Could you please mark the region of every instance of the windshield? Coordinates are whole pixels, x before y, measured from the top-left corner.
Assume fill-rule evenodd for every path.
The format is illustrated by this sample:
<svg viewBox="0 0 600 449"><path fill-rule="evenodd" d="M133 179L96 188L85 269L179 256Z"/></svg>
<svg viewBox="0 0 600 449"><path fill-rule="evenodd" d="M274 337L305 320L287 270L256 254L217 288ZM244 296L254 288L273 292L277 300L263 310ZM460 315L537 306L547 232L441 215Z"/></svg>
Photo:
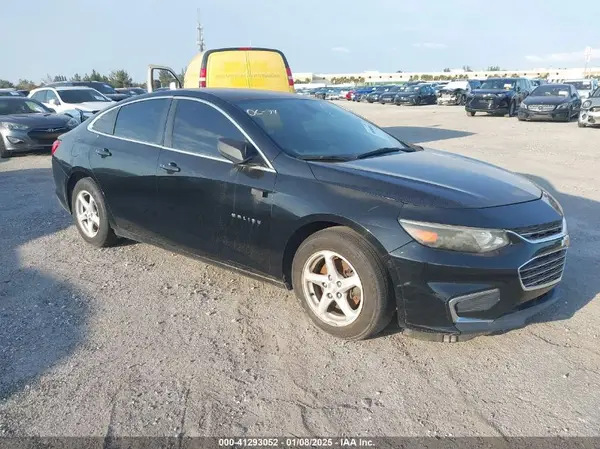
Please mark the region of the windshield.
<svg viewBox="0 0 600 449"><path fill-rule="evenodd" d="M590 99L592 97L596 98L600 97L600 88L598 88L590 95Z"/></svg>
<svg viewBox="0 0 600 449"><path fill-rule="evenodd" d="M88 102L109 102L111 101L99 92L94 89L70 89L68 90L58 90L58 94L62 101L66 103L74 104Z"/></svg>
<svg viewBox="0 0 600 449"><path fill-rule="evenodd" d="M592 89L592 85L590 81L565 81L564 84L569 84L575 87L575 89L580 90L590 90Z"/></svg>
<svg viewBox="0 0 600 449"><path fill-rule="evenodd" d="M402 143L376 126L342 108L329 103L299 98L291 99L263 99L239 101L237 105L288 154L298 158L335 158L352 159L360 155L377 149L390 147L404 149Z"/></svg>
<svg viewBox="0 0 600 449"><path fill-rule="evenodd" d="M484 89L511 90L515 90L516 80L512 79L494 79L492 80L488 80L482 83L480 89Z"/></svg>
<svg viewBox="0 0 600 449"><path fill-rule="evenodd" d="M542 85L536 88L532 91L531 96L551 96L568 97L570 93L569 90L569 86L563 85L558 85L549 84L545 85Z"/></svg>
<svg viewBox="0 0 600 449"><path fill-rule="evenodd" d="M95 83L92 85L87 86L90 87L102 93L103 94L118 94L118 93L111 85L104 83Z"/></svg>
<svg viewBox="0 0 600 449"><path fill-rule="evenodd" d="M405 90L403 91L408 92L417 92L420 88L422 86L416 85L410 85L412 86L407 86Z"/></svg>
<svg viewBox="0 0 600 449"><path fill-rule="evenodd" d="M51 111L47 108L41 104L29 99L14 99L0 98L0 115L20 114L39 113L50 113Z"/></svg>

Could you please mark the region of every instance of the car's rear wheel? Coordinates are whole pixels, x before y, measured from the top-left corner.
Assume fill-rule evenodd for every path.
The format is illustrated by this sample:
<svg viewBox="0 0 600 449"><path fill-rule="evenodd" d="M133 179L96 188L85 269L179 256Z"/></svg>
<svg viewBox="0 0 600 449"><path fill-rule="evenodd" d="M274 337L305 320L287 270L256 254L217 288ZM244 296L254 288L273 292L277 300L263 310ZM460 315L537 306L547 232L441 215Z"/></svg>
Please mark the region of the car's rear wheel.
<svg viewBox="0 0 600 449"><path fill-rule="evenodd" d="M461 95L460 98L459 102L458 104L462 106L465 105L466 101L466 99L465 95Z"/></svg>
<svg viewBox="0 0 600 449"><path fill-rule="evenodd" d="M96 183L90 178L83 178L77 182L73 190L71 211L77 228L80 234L85 241L97 247L105 247L113 245L117 241L117 237L110 225L107 214L104 199Z"/></svg>
<svg viewBox="0 0 600 449"><path fill-rule="evenodd" d="M315 233L302 243L295 255L292 268L292 279L295 292L305 310L316 325L323 330L337 337L352 340L366 339L378 333L388 325L393 315L394 305L389 279L382 263L372 246L354 231L344 227L333 227Z"/></svg>

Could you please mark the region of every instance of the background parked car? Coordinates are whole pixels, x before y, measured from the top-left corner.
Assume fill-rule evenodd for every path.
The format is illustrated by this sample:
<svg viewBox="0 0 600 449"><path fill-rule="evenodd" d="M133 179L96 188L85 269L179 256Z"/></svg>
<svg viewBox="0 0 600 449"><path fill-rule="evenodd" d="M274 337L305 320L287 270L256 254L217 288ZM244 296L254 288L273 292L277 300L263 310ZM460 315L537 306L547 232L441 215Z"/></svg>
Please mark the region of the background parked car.
<svg viewBox="0 0 600 449"><path fill-rule="evenodd" d="M379 97L379 102L382 104L392 104L396 95L396 94L405 89L405 88L406 87L397 85L398 86L393 86L389 88L390 89L385 92L381 93Z"/></svg>
<svg viewBox="0 0 600 449"><path fill-rule="evenodd" d="M63 87L67 86L80 87L88 87L94 89L102 94L106 97L114 101L120 101L130 96L129 94L121 93L117 92L110 84L102 82L96 81L66 81L62 82L56 82L47 84L42 87Z"/></svg>
<svg viewBox="0 0 600 449"><path fill-rule="evenodd" d="M581 107L581 100L576 90L572 85L566 84L546 84L536 87L522 102L519 107L518 118L520 121L529 120L549 120L570 121L573 117L578 115Z"/></svg>
<svg viewBox="0 0 600 449"><path fill-rule="evenodd" d="M397 93L394 98L394 104L398 105L407 104L414 105L435 104L437 100L437 94L431 85L427 84L422 85L421 84L404 87L405 88Z"/></svg>
<svg viewBox="0 0 600 449"><path fill-rule="evenodd" d="M34 99L40 102L53 111L69 115L83 121L114 102L93 88L82 86L59 86L57 87L44 87L36 89L30 92L29 97Z"/></svg>
<svg viewBox="0 0 600 449"><path fill-rule="evenodd" d="M529 94L533 89L533 87L528 79L524 78L491 78L482 83L479 89L473 89L467 98L465 109L468 116L473 116L478 112L484 112L496 115L504 115L508 114L511 117L516 115L520 104Z"/></svg>
<svg viewBox="0 0 600 449"><path fill-rule="evenodd" d="M583 101L578 121L578 126L580 127L593 126L600 125L600 88L598 88L586 99Z"/></svg>
<svg viewBox="0 0 600 449"><path fill-rule="evenodd" d="M29 151L50 150L54 142L58 137L74 128L79 124L78 120L68 116L56 114L42 104L32 99L21 96L2 96L0 100L0 158L6 158L15 153Z"/></svg>
<svg viewBox="0 0 600 449"><path fill-rule="evenodd" d="M368 103L371 103L378 102L381 94L388 91L393 87L395 86L391 85L386 85L384 86L378 86L370 93L366 95L366 99Z"/></svg>
<svg viewBox="0 0 600 449"><path fill-rule="evenodd" d="M14 88L0 88L0 96L23 96L22 93Z"/></svg>
<svg viewBox="0 0 600 449"><path fill-rule="evenodd" d="M599 87L597 79L581 79L577 80L566 80L562 82L565 84L569 84L575 87L578 92L581 99L585 99L586 98Z"/></svg>
<svg viewBox="0 0 600 449"><path fill-rule="evenodd" d="M115 88L115 89L118 93L123 94L130 96L136 95L140 95L148 93L147 90L140 87L127 87L125 88Z"/></svg>
<svg viewBox="0 0 600 449"><path fill-rule="evenodd" d="M373 92L376 88L372 86L366 86L368 87L364 87L356 89L353 96L353 101L360 102L364 100L366 100L367 95Z"/></svg>

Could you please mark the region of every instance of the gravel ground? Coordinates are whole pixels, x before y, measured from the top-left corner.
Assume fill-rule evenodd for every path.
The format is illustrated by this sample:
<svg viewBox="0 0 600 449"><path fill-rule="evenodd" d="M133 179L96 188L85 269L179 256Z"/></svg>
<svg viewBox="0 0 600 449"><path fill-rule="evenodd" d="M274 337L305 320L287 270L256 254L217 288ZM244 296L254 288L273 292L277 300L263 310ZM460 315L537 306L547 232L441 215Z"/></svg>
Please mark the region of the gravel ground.
<svg viewBox="0 0 600 449"><path fill-rule="evenodd" d="M563 301L524 329L456 344L429 343L404 337L392 324L384 336L356 344L339 341L313 328L292 293L144 244L131 243L101 251L86 245L55 199L48 155L31 155L0 161L0 435L83 436L222 436L309 435L462 436L600 436L600 275L600 191L597 179L600 162L600 130L578 129L576 123L521 123L515 119L480 116L468 119L460 107L403 107L343 103L348 107L409 141L478 158L532 177L555 192L568 216L573 243L562 285Z"/></svg>

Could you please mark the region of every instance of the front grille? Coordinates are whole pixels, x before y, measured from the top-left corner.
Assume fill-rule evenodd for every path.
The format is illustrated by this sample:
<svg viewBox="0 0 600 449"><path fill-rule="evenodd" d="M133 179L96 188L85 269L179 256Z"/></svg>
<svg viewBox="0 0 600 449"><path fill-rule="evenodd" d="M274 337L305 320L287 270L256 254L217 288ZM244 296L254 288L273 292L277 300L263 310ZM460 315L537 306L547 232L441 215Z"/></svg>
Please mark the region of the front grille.
<svg viewBox="0 0 600 449"><path fill-rule="evenodd" d="M555 105L545 105L537 104L533 104L528 106L528 109L536 111L540 111L545 112L552 111L555 109Z"/></svg>
<svg viewBox="0 0 600 449"><path fill-rule="evenodd" d="M563 224L560 220L544 224L512 229L512 231L518 234L522 237L529 240L538 240L561 234L563 230Z"/></svg>
<svg viewBox="0 0 600 449"><path fill-rule="evenodd" d="M481 109L493 109L495 105L495 103L493 99L486 99L476 98L471 101L470 105L472 108Z"/></svg>
<svg viewBox="0 0 600 449"><path fill-rule="evenodd" d="M54 128L38 128L31 130L28 134L31 140L37 143L42 145L51 144L62 134L63 134L69 130L63 127L58 127Z"/></svg>
<svg viewBox="0 0 600 449"><path fill-rule="evenodd" d="M525 290L533 290L545 287L559 282L562 277L566 260L566 249L557 251L534 258L519 268L519 275L522 285Z"/></svg>

